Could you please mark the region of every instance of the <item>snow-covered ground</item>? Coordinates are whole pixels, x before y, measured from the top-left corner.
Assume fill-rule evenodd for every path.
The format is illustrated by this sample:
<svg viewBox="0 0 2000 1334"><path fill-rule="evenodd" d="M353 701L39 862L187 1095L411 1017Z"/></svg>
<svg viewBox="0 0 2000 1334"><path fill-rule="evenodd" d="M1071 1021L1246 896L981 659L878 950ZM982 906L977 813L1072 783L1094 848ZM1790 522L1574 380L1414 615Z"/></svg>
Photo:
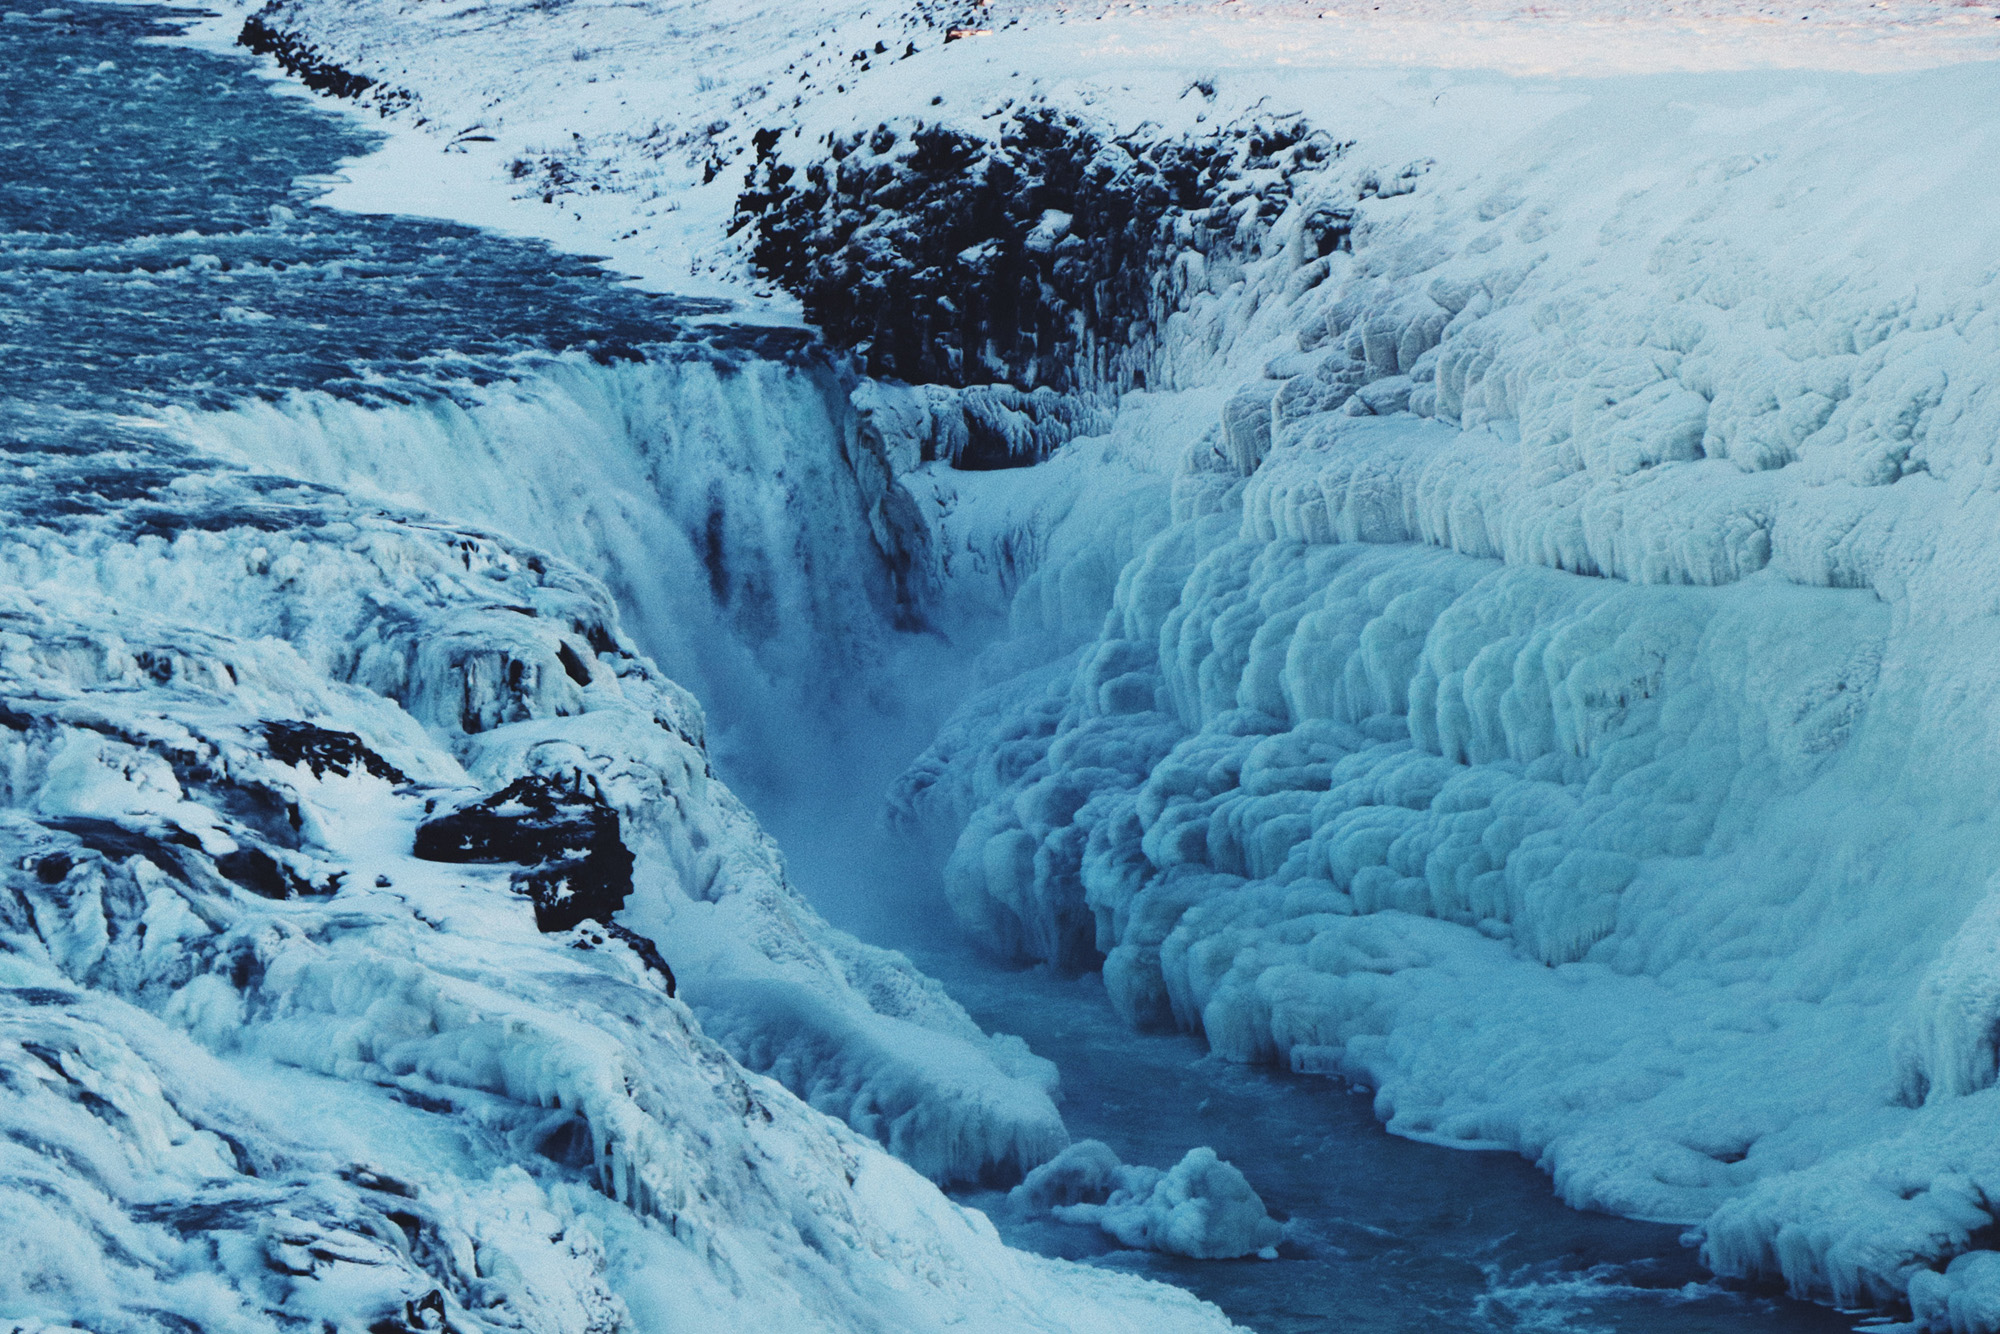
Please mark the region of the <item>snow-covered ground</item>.
<svg viewBox="0 0 2000 1334"><path fill-rule="evenodd" d="M393 138L332 196L347 207L429 212L556 239L673 291L752 293L772 321L797 315L751 271L752 235L729 230L757 146L804 173L837 136L926 121L995 136L1038 99L1110 134L1160 138L1297 115L1343 147L1294 174L1282 209L1235 208L1229 247L1184 251L1161 273L1146 392L1126 395L1111 428L1026 471L956 473L886 427L875 486L913 501L933 615L1011 601L1011 628L974 693L896 794L908 827L958 834L946 886L960 918L1004 950L1103 968L1131 1020L1196 1027L1223 1053L1366 1082L1396 1132L1535 1157L1573 1204L1696 1224L1710 1265L1842 1304L1908 1305L1930 1329L2000 1329L2000 1264L1980 1248L2000 1208L2000 983L1994 967L1996 543L2000 341L2000 13L1988 5L1584 7L1473 12L1441 6L1117 5L500 4L446 11L365 0L282 0L264 20L366 78ZM579 470L468 500L459 484L486 430L429 425L406 456L330 456L298 402L264 422L180 420L184 438L280 449L271 467L346 485L357 471L391 492L528 533L613 579L620 565L541 497ZM1325 246L1315 210L1349 211L1348 244Z"/></svg>
<svg viewBox="0 0 2000 1334"><path fill-rule="evenodd" d="M1307 113L1324 130L1389 154L1480 156L1511 123L1532 122L1559 91L1548 80L1728 71L1885 73L2000 56L2000 5L1926 0L1819 5L1610 3L1471 7L1420 0L1381 5L1270 0L1033 0L794 3L790 0L657 0L549 5L523 0L442 10L370 0L282 0L264 10L274 27L305 34L341 65L378 82L359 102L392 105L395 126L415 129L351 170L329 200L344 207L433 214L550 238L571 249L610 256L618 267L668 291L739 296L758 287L726 238L757 129L778 128L805 144L891 119L917 117L976 129L1002 107L1044 98L1119 128L1224 123L1250 108ZM213 30L233 38L235 15ZM954 29L985 35L948 42Z"/></svg>

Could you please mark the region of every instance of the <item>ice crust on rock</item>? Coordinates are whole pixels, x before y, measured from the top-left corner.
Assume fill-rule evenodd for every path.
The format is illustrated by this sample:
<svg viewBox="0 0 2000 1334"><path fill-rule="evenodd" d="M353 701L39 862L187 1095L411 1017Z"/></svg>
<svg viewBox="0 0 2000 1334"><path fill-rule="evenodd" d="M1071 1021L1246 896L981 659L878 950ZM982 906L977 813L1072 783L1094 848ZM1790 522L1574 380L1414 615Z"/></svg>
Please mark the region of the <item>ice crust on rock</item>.
<svg viewBox="0 0 2000 1334"><path fill-rule="evenodd" d="M164 454L138 475L129 456L46 455L8 486L0 563L0 933L0 1215L9 1219L0 1303L14 1317L111 1329L266 1330L297 1324L593 1331L667 1327L694 1314L749 1328L1227 1328L1217 1312L1169 1289L1022 1256L875 1143L876 1132L942 1177L1015 1156L1022 1167L1062 1147L1049 1073L1015 1041L989 1038L907 961L833 932L790 890L769 839L708 769L701 707L630 645L604 586L558 558L478 528L292 481ZM482 798L545 788L602 802L631 861L631 894L616 921L544 933L508 866L422 860L411 853L423 822ZM752 1042L774 1022L821 1038L788 1072L809 1086L837 1068L856 1081L852 1099L819 1098L859 1135L737 1062L670 993L664 955L687 991L789 987L786 1003L730 1001L721 1013ZM866 1120L907 1110L898 1097L934 1116L895 1138Z"/></svg>
<svg viewBox="0 0 2000 1334"><path fill-rule="evenodd" d="M1009 1195L1010 1204L1019 1209L1048 1212L1062 1222L1094 1225L1126 1246L1201 1259L1234 1259L1256 1254L1272 1257L1283 1234L1241 1172L1207 1147L1192 1149L1171 1170L1127 1165L1102 1141L1086 1140L1074 1144L1033 1171Z"/></svg>
<svg viewBox="0 0 2000 1334"><path fill-rule="evenodd" d="M749 732L771 719L854 708L836 695L844 681L877 669L888 627L918 608L897 572L932 569L912 497L858 429L845 378L822 359L663 354L655 361L607 366L570 358L469 400L372 409L318 394L222 413L171 415L166 425L193 445L323 482L412 499L540 541L606 580L641 646L708 691L705 702ZM463 742L465 764L487 793L524 780L585 783L615 814L639 865L620 921L656 939L690 1003L733 1054L943 1181L1022 1173L1066 1145L1051 1066L980 1030L942 990L901 957L830 928L788 883L779 850L683 737L704 738L705 722L632 730L621 717L559 706L529 725L495 714ZM602 672L587 641L541 655L540 679L562 699ZM738 737L738 745L784 753L797 741ZM691 823L683 783L704 795Z"/></svg>

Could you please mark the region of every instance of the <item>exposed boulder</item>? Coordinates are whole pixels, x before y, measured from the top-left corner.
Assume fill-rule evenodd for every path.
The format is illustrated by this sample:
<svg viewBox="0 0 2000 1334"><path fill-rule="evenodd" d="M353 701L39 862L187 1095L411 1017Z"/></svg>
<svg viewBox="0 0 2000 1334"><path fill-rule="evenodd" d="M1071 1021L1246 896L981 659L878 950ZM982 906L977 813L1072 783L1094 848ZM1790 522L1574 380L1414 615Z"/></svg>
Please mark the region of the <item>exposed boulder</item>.
<svg viewBox="0 0 2000 1334"><path fill-rule="evenodd" d="M530 774L482 800L423 823L418 830L413 854L424 860L457 863L519 864L513 883L532 899L538 928L544 932L565 931L590 918L608 925L631 892L633 857L620 838L618 814L590 784L566 785L555 779Z"/></svg>

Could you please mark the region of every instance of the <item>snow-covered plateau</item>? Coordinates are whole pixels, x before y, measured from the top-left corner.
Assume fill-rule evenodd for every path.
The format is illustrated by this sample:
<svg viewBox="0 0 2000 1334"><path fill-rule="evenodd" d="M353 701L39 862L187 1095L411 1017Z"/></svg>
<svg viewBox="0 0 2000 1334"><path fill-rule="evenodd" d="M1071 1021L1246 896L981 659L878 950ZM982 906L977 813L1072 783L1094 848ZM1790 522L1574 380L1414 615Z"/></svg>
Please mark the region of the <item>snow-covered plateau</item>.
<svg viewBox="0 0 2000 1334"><path fill-rule="evenodd" d="M1137 1244L1194 1256L1266 1251L1280 1234L1224 1143L1148 1168L1068 1136L1050 1063L975 1022L909 961L827 924L718 767L762 800L799 867L887 808L904 853L931 851L958 923L1002 956L1101 974L1130 1024L1195 1031L1220 1055L1365 1085L1391 1132L1534 1159L1571 1206L1687 1225L1713 1271L1944 1332L2000 1326L2000 139L2000 7L1978 3L1464 5L886 0L510 0L458 7L379 0L277 0L111 56L66 9L10 15L1 33L68 79L163 99L172 57L232 70L238 40L387 136L316 181L342 210L444 218L594 256L685 302L660 315L596 314L528 349L498 336L542 317L443 265L460 242L372 231L363 261L322 254L326 212L259 196L228 216L133 224L106 207L14 229L0 391L23 404L0 510L0 981L0 1316L94 1329L1225 1329L1222 1315L1173 1288L1015 1251L931 1184L987 1180ZM366 367L325 351L239 377L243 330L328 330L377 275L397 275ZM130 356L15 357L71 326L31 291L128 274ZM127 386L168 352L142 340L165 289L201 309L214 365ZM469 370L396 332L460 287L494 322ZM928 900L842 865L845 917L929 912ZM7 182L19 201L60 191L54 159ZM307 275L335 300L305 316L276 298ZM107 134L77 170L106 171L130 141Z"/></svg>

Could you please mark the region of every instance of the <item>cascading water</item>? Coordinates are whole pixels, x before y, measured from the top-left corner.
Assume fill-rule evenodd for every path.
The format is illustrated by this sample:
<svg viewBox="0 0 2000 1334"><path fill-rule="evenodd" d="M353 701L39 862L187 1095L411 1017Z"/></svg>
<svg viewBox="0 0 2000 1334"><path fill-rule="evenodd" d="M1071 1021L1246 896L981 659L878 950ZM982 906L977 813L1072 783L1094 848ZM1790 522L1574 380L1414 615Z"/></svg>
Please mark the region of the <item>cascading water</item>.
<svg viewBox="0 0 2000 1334"><path fill-rule="evenodd" d="M370 406L322 393L293 395L220 413L173 413L170 432L192 446L256 465L485 522L597 572L618 598L627 627L653 657L708 704L719 737L742 732L741 754L772 754L793 738L759 733L824 696L882 679L869 660L908 603L899 602L888 555L871 529L853 462L854 434L843 378L822 352L806 345L794 357L700 347L690 353L663 347L645 359L601 364L579 356L545 362L513 380L402 406Z"/></svg>

